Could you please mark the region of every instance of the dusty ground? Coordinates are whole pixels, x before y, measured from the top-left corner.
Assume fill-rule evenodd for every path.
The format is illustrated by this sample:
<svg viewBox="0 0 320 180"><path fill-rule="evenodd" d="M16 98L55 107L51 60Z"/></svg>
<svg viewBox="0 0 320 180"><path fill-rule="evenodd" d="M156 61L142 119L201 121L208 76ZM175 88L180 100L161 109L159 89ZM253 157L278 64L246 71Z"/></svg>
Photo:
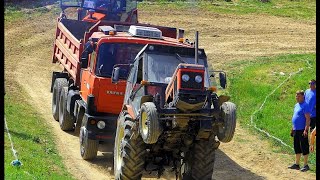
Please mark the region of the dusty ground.
<svg viewBox="0 0 320 180"><path fill-rule="evenodd" d="M141 22L151 22L155 24L180 27L188 31L187 36L192 40L195 29L200 32L200 47L205 48L209 58L215 67L223 68L223 64L236 60L250 59L260 56L266 56L291 53L298 53L315 52L315 22L307 22L295 21L290 19L267 16L245 16L223 15L212 13L197 14L196 11L178 11L162 10L161 12L140 10L139 17ZM47 13L40 17L5 25L5 73L6 87L10 90L15 88L13 82L19 83L27 92L30 97L30 103L42 116L53 130L58 148L69 171L78 179L113 179L110 173L112 156L101 155L91 163L81 159L79 151L79 142L78 137L61 131L57 122L53 120L51 113L51 100L50 87L52 70L59 68L51 63L52 50L57 14ZM238 125L234 140L230 143L221 145L216 156L214 179L315 179L315 173L303 173L285 168L292 162L294 156L275 153L267 142L249 133Z"/></svg>

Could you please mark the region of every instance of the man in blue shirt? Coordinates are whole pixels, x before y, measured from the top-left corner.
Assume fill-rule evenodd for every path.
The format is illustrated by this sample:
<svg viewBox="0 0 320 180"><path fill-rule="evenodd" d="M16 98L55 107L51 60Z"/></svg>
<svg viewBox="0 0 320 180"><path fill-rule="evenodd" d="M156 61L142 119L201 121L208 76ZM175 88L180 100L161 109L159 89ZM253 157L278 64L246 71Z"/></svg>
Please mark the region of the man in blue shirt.
<svg viewBox="0 0 320 180"><path fill-rule="evenodd" d="M309 145L308 138L308 134L310 123L310 109L308 105L304 100L304 91L301 90L296 92L296 94L295 99L296 97L297 104L295 104L294 111L292 119L292 124L291 135L294 139L294 150L296 155L295 160L295 164L292 165L287 168L301 170L303 172L307 171L310 169L308 165ZM299 162L300 164L301 153L303 154L304 158L304 166L300 169Z"/></svg>
<svg viewBox="0 0 320 180"><path fill-rule="evenodd" d="M304 96L305 94L305 102L309 105L310 111L310 133L315 128L316 124L316 82L313 78L309 83L310 88L306 90Z"/></svg>

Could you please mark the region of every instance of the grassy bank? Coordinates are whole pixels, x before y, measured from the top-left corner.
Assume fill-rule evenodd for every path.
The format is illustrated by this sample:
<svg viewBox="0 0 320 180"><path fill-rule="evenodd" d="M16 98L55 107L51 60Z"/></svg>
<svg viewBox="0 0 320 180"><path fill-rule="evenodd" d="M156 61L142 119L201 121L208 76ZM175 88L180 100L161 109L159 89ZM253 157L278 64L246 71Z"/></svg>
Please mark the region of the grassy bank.
<svg viewBox="0 0 320 180"><path fill-rule="evenodd" d="M24 100L28 98L19 86L10 82L6 82L5 113L7 123L12 140L14 148L17 152L19 160L24 164L20 168L10 165L11 161L15 160L11 148L11 144L6 130L5 133L5 155L4 159L5 171L5 179L73 179L71 175L67 171L55 146L54 139L52 132L46 120L42 119L40 114L38 114L34 108Z"/></svg>
<svg viewBox="0 0 320 180"><path fill-rule="evenodd" d="M253 121L257 126L257 127L266 131L272 135L279 138L284 142L292 147L293 147L293 139L289 136L292 125L291 120L293 113L293 108L296 102L295 99L295 92L298 90L305 90L309 87L308 83L310 79L315 79L316 73L316 58L315 54L303 54L301 55L291 55L266 58L260 58L254 61L237 62L230 66L229 75L229 91L232 100L237 106L237 115L241 126L249 129L256 133L250 120L251 115L260 108L266 97L268 95L275 90L275 92L271 95L269 97L261 110L253 116ZM272 141L276 152L293 154L292 150L282 145L271 138L267 138ZM314 171L315 163L315 153L311 153L310 162ZM285 80L289 77L290 73L297 72L299 68L303 68L301 72L293 75L286 82ZM283 82L285 83L276 90L275 89ZM267 137L266 135L259 133L262 137Z"/></svg>
<svg viewBox="0 0 320 180"><path fill-rule="evenodd" d="M290 0L271 0L266 3L264 3L258 0L230 0L232 1L219 0L181 1L155 0L145 0L139 4L139 8L149 10L155 9L159 10L163 8L180 9L182 8L188 11L193 11L199 13L203 13L206 11L211 11L217 13L222 13L239 15L246 14L264 14L273 16L286 17L300 20L304 20L315 21L316 15L316 0L298 0L294 1Z"/></svg>

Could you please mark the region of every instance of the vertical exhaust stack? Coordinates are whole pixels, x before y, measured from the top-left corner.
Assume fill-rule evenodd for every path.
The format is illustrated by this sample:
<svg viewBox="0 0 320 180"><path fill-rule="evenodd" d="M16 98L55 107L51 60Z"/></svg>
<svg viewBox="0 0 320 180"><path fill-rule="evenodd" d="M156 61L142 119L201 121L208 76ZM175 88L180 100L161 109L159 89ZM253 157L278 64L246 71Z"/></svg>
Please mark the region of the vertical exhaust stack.
<svg viewBox="0 0 320 180"><path fill-rule="evenodd" d="M195 64L198 64L198 33L199 35L198 31L196 31L195 36Z"/></svg>

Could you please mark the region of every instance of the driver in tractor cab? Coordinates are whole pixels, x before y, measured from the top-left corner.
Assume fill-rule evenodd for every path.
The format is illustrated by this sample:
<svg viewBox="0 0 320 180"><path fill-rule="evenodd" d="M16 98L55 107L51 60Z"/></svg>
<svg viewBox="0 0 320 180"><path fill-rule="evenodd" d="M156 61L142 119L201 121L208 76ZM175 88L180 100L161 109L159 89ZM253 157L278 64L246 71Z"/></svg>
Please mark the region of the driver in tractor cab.
<svg viewBox="0 0 320 180"><path fill-rule="evenodd" d="M84 8L91 9L95 10L97 13L101 13L107 15L105 16L106 20L110 20L119 21L121 16L118 15L121 13L121 9L120 7L121 1L117 0L85 0L84 3ZM89 11L88 9L87 14L88 14L88 10Z"/></svg>

